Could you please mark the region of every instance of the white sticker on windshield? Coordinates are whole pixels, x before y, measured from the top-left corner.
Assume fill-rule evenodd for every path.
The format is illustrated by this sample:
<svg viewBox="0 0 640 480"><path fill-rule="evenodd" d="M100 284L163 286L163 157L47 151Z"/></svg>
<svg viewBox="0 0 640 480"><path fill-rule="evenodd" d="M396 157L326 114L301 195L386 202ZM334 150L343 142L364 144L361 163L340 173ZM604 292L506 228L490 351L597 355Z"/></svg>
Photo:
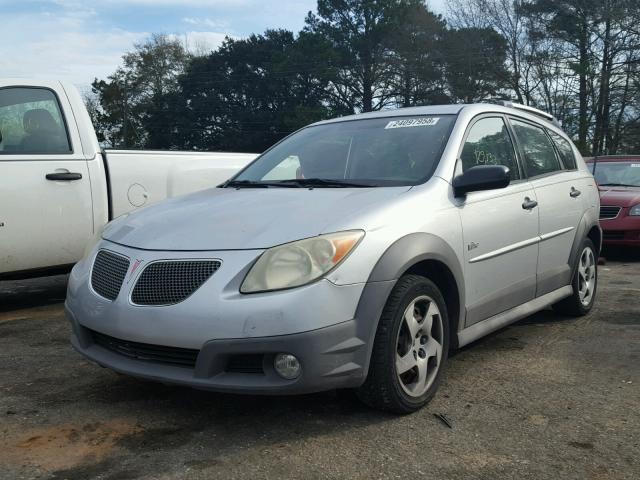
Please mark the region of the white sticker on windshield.
<svg viewBox="0 0 640 480"><path fill-rule="evenodd" d="M416 127L431 126L435 125L438 121L440 117L422 117L418 118L406 119L390 121L385 127L385 129Z"/></svg>
<svg viewBox="0 0 640 480"><path fill-rule="evenodd" d="M640 168L640 164L631 164L631 168L632 167Z"/></svg>

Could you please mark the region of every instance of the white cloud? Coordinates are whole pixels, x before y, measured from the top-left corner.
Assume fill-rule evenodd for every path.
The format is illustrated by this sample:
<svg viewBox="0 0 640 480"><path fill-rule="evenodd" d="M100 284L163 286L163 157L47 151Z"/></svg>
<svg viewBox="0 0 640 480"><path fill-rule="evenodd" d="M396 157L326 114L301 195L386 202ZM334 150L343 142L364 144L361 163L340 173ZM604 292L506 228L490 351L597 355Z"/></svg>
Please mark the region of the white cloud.
<svg viewBox="0 0 640 480"><path fill-rule="evenodd" d="M39 13L6 15L3 19L3 27L0 36L2 43L7 46L0 57L0 71L4 77L44 78L70 81L85 88L95 77L104 78L115 70L123 54L135 44L148 36L148 32L132 32L115 28L104 30L96 29L97 22L93 23L95 13L85 8L54 15L48 12Z"/></svg>
<svg viewBox="0 0 640 480"><path fill-rule="evenodd" d="M199 7L211 9L215 8L224 7L243 8L250 4L255 4L263 0L104 0L100 3L104 5L114 4L115 5L140 6L159 7Z"/></svg>
<svg viewBox="0 0 640 480"><path fill-rule="evenodd" d="M181 20L185 23L196 26L200 26L219 29L220 28L225 28L225 29L229 27L229 22L225 20L221 20L209 18L202 18L186 17Z"/></svg>
<svg viewBox="0 0 640 480"><path fill-rule="evenodd" d="M47 3L9 0L9 4L34 5L28 9L3 8L0 42L3 46L0 58L0 77L46 78L66 80L85 88L96 78L105 78L120 65L122 55L154 33L167 33L185 43L190 51L201 54L217 48L227 35L233 38L262 32L267 28L287 28L295 31L302 28L307 11L314 8L317 0L51 0ZM438 3L445 0L431 0Z"/></svg>

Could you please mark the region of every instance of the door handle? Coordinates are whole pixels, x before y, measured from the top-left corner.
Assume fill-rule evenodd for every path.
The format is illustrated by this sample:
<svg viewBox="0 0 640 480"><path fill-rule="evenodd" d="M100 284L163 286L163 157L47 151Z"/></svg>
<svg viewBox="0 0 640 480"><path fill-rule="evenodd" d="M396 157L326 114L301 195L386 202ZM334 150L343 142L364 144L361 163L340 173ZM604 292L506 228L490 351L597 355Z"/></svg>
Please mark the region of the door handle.
<svg viewBox="0 0 640 480"><path fill-rule="evenodd" d="M524 201L522 204L522 208L526 210L530 210L534 208L538 205L538 201L532 200L528 197L525 197Z"/></svg>
<svg viewBox="0 0 640 480"><path fill-rule="evenodd" d="M576 189L576 188L572 186L571 188L570 195L572 198L576 198L577 197L581 194L581 191Z"/></svg>
<svg viewBox="0 0 640 480"><path fill-rule="evenodd" d="M46 174L45 179L53 181L74 181L82 179L82 174L74 172L55 172Z"/></svg>

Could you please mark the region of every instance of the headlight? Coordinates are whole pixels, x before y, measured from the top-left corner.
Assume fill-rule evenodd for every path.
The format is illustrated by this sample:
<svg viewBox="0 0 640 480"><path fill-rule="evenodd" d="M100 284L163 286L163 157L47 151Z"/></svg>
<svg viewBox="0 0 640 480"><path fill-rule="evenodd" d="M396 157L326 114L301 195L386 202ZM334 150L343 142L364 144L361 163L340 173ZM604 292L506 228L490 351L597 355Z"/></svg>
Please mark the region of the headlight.
<svg viewBox="0 0 640 480"><path fill-rule="evenodd" d="M640 216L640 204L637 204L630 209L629 214L631 216Z"/></svg>
<svg viewBox="0 0 640 480"><path fill-rule="evenodd" d="M297 287L307 284L322 277L344 260L364 236L364 231L355 230L322 235L274 247L265 251L255 263L245 278L239 290L243 293L253 293Z"/></svg>

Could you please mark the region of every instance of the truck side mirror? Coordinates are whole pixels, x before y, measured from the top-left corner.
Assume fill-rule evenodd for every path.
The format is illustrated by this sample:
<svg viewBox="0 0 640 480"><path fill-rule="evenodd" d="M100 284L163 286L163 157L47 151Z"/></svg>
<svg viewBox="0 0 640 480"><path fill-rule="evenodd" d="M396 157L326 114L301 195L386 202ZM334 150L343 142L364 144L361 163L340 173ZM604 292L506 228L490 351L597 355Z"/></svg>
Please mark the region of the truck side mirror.
<svg viewBox="0 0 640 480"><path fill-rule="evenodd" d="M501 165L478 165L470 168L460 175L454 178L452 183L455 197L459 197L464 196L467 192L504 188L508 186L510 182L510 171L508 167Z"/></svg>

